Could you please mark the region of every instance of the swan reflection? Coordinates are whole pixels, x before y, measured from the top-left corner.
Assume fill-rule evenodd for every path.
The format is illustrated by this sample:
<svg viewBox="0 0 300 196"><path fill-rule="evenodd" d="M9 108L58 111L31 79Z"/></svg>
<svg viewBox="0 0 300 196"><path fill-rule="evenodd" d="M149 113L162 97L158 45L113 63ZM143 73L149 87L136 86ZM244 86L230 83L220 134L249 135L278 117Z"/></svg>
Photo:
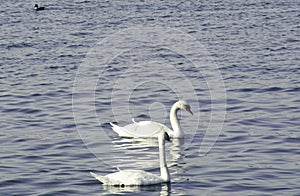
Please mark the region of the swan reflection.
<svg viewBox="0 0 300 196"><path fill-rule="evenodd" d="M136 193L143 192L157 192L161 193L158 195L163 196L168 196L170 195L171 187L170 183L165 183L161 184L145 186L123 186L125 187L117 186L111 186L103 185L103 190L105 190L108 192L105 194L101 194L103 195L118 194L122 193L126 193L131 192L129 193L138 192Z"/></svg>
<svg viewBox="0 0 300 196"><path fill-rule="evenodd" d="M185 140L182 138L173 138L172 140L172 144L170 149L170 153L172 158L171 160L172 160L171 164L168 166L171 167L176 168L176 173L184 173L185 171L184 167L182 165L186 164L185 163L185 159L184 161L185 155L185 151L184 153L185 147Z"/></svg>
<svg viewBox="0 0 300 196"><path fill-rule="evenodd" d="M154 151L155 152L149 152L149 148L155 147L159 144L158 143L157 139L153 138L120 138L117 140L113 141L113 143L117 144L115 147L120 150L124 150L122 151L127 152L133 150L137 158L136 159L142 160L143 153L147 152L153 155L154 155L158 152ZM168 160L168 167L175 168L177 168L176 173L184 172L185 171L183 167L185 163L185 139L183 138L173 138L171 141L172 143L167 144L166 149L167 157L170 157L166 160ZM139 154L141 155L140 157Z"/></svg>

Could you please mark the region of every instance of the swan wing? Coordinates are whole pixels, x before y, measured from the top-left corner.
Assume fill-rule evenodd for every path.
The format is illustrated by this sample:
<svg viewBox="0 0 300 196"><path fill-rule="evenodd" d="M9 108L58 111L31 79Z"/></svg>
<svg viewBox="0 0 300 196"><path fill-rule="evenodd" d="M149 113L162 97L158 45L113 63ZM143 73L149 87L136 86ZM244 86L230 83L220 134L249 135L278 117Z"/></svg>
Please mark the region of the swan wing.
<svg viewBox="0 0 300 196"><path fill-rule="evenodd" d="M118 172L110 174L109 174L106 176L109 180L109 184L106 185L120 185L118 186L127 185L149 185L158 184L163 182L163 179L159 176L157 176L154 174L140 170L123 170Z"/></svg>
<svg viewBox="0 0 300 196"><path fill-rule="evenodd" d="M170 132L172 132L173 131L164 125L163 124L151 121L145 121L135 122L134 120L134 123L127 125L123 128L125 129L127 133L131 134L131 136L136 137L157 137L157 134L162 130L169 133Z"/></svg>
<svg viewBox="0 0 300 196"><path fill-rule="evenodd" d="M114 132L115 132L121 137L132 137L136 138L143 137L157 137L158 132L163 129L164 131L168 133L171 138L173 136L173 132L171 129L164 125L163 124L151 121L143 121L137 122L133 120L133 124L129 124L123 127L117 125L112 123L110 123Z"/></svg>

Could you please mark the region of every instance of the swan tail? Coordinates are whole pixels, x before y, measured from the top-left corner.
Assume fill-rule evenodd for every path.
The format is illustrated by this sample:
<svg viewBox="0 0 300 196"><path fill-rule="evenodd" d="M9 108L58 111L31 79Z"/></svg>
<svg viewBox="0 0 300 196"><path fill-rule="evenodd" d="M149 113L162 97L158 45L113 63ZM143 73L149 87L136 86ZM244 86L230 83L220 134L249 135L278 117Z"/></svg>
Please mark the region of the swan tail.
<svg viewBox="0 0 300 196"><path fill-rule="evenodd" d="M109 179L108 178L104 176L98 175L92 172L90 172L91 175L99 181L104 184L109 184Z"/></svg>
<svg viewBox="0 0 300 196"><path fill-rule="evenodd" d="M118 126L114 124L115 123L110 122L110 125L113 127Z"/></svg>
<svg viewBox="0 0 300 196"><path fill-rule="evenodd" d="M130 137L129 133L128 135L127 133L125 129L124 131L124 128L114 124L111 122L110 123L111 127L112 126L113 131L117 133L120 137Z"/></svg>
<svg viewBox="0 0 300 196"><path fill-rule="evenodd" d="M137 124L137 123L134 118L132 118L132 122Z"/></svg>

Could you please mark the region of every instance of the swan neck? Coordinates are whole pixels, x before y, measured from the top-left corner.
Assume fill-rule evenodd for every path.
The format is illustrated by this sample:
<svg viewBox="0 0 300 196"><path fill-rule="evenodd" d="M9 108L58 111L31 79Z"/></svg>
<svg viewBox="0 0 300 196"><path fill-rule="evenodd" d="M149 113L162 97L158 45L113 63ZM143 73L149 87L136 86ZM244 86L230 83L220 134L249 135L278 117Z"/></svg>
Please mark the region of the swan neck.
<svg viewBox="0 0 300 196"><path fill-rule="evenodd" d="M177 113L179 109L179 106L178 108L176 102L172 107L170 111L170 121L172 128L174 132L174 136L172 137L179 138L183 137L184 134L182 130L181 129L178 118Z"/></svg>
<svg viewBox="0 0 300 196"><path fill-rule="evenodd" d="M166 159L165 148L165 143L164 138L159 137L159 150L160 166L161 178L166 182L170 181L170 176L169 171L167 167Z"/></svg>

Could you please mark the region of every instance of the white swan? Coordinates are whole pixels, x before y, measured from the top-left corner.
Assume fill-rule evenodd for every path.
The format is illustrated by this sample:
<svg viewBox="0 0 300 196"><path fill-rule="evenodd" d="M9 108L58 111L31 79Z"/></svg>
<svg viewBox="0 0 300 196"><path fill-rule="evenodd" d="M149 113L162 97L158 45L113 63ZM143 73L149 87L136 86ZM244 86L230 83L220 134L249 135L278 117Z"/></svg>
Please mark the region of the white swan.
<svg viewBox="0 0 300 196"><path fill-rule="evenodd" d="M140 185L151 185L158 184L171 181L170 180L170 175L167 166L166 162L165 149L165 140L171 141L167 133L161 130L158 134L159 149L160 169L161 175L159 176L156 175L151 173L140 170L119 170L119 171L115 173L109 174L105 176L98 175L92 172L90 172L90 174L105 185L121 186Z"/></svg>
<svg viewBox="0 0 300 196"><path fill-rule="evenodd" d="M121 137L157 137L157 133L162 129L169 134L170 137L177 138L182 138L184 137L184 133L180 126L177 115L177 111L180 109L184 109L188 112L193 115L190 105L185 101L181 100L180 100L173 104L171 108L170 113L170 120L173 131L163 124L151 121L145 121L135 122L134 119L132 124L127 125L123 127L121 127L112 123L110 123L112 127L113 130Z"/></svg>

